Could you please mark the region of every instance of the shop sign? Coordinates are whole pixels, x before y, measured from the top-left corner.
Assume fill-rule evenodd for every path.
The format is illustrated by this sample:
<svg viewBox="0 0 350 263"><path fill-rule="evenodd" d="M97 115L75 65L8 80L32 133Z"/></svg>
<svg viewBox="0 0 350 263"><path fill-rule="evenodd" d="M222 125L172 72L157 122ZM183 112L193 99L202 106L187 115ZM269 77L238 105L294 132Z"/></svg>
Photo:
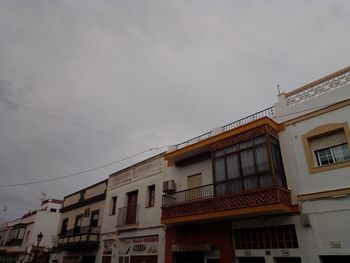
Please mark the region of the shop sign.
<svg viewBox="0 0 350 263"><path fill-rule="evenodd" d="M148 237L144 237L125 239L121 239L119 243L119 254L122 255L151 255L158 254L158 236L146 236Z"/></svg>
<svg viewBox="0 0 350 263"><path fill-rule="evenodd" d="M339 241L330 241L330 247L333 248L341 248L341 242Z"/></svg>
<svg viewBox="0 0 350 263"><path fill-rule="evenodd" d="M104 240L104 247L103 254L106 255L111 255L112 253L113 246L114 240L110 239L108 240Z"/></svg>

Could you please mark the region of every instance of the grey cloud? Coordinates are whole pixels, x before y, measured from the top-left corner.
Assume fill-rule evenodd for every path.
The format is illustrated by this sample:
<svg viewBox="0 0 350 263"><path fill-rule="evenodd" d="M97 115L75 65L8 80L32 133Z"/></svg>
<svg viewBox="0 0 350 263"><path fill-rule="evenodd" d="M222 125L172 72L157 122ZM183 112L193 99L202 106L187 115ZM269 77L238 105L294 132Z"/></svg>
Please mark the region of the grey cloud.
<svg viewBox="0 0 350 263"><path fill-rule="evenodd" d="M1 184L56 177L116 160L143 150L139 145L129 142L136 141L148 147L178 143L211 129L272 105L276 100L278 82L283 91L290 90L348 65L350 60L348 49L350 38L348 31L350 2L346 1L219 1L144 1L140 2L120 1L26 1L6 0L0 2L0 97L11 99L28 107L107 132L125 140L118 140L61 122L21 108L11 108L0 101L0 136ZM110 173L143 158L139 157L98 171L62 181L22 187L0 189L0 201L18 205L7 214L12 218L38 204L37 193L44 190L57 199L103 179Z"/></svg>
<svg viewBox="0 0 350 263"><path fill-rule="evenodd" d="M17 110L18 108L15 104L11 103L11 102L14 97L14 95L12 89L13 87L11 83L3 79L0 79L0 107L1 105L4 109L13 110Z"/></svg>

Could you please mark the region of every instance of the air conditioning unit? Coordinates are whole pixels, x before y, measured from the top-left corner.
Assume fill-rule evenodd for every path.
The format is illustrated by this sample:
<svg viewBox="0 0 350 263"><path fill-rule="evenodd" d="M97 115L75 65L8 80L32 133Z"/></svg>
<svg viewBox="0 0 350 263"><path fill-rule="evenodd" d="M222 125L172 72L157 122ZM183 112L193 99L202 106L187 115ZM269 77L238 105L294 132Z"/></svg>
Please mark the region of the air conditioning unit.
<svg viewBox="0 0 350 263"><path fill-rule="evenodd" d="M173 180L170 180L163 182L163 192L169 194L174 193L175 191L175 181Z"/></svg>

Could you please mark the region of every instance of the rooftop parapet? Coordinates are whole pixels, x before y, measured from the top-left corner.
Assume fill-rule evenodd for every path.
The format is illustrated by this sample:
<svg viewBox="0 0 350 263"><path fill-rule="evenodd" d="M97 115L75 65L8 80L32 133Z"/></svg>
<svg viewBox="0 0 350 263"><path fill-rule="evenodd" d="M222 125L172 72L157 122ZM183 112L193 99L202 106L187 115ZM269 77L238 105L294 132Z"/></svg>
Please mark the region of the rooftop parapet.
<svg viewBox="0 0 350 263"><path fill-rule="evenodd" d="M345 85L350 83L350 66L325 77L310 83L292 91L285 93L286 101L288 106L293 106L307 101L311 99L321 95L337 89L345 87Z"/></svg>

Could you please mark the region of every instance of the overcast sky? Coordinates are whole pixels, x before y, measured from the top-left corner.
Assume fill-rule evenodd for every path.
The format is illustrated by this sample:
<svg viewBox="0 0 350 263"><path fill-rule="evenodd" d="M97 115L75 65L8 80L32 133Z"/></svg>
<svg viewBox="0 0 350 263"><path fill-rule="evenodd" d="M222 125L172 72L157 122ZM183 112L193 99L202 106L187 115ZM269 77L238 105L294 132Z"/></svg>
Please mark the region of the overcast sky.
<svg viewBox="0 0 350 263"><path fill-rule="evenodd" d="M350 15L350 1L323 0L305 1L207 1L203 0L193 1L94 1L32 1L0 0L0 184L22 183L61 176L112 162L152 147L177 143L270 106L277 100L277 82L283 91L287 91L350 65ZM41 192L52 198L60 198L104 179L111 173L150 155L144 155L95 171L59 181L23 186L0 188L0 205L8 208L6 218L13 219L39 206ZM70 121L92 129L71 125ZM0 222L5 213L0 210ZM112 136L93 131L101 131Z"/></svg>

